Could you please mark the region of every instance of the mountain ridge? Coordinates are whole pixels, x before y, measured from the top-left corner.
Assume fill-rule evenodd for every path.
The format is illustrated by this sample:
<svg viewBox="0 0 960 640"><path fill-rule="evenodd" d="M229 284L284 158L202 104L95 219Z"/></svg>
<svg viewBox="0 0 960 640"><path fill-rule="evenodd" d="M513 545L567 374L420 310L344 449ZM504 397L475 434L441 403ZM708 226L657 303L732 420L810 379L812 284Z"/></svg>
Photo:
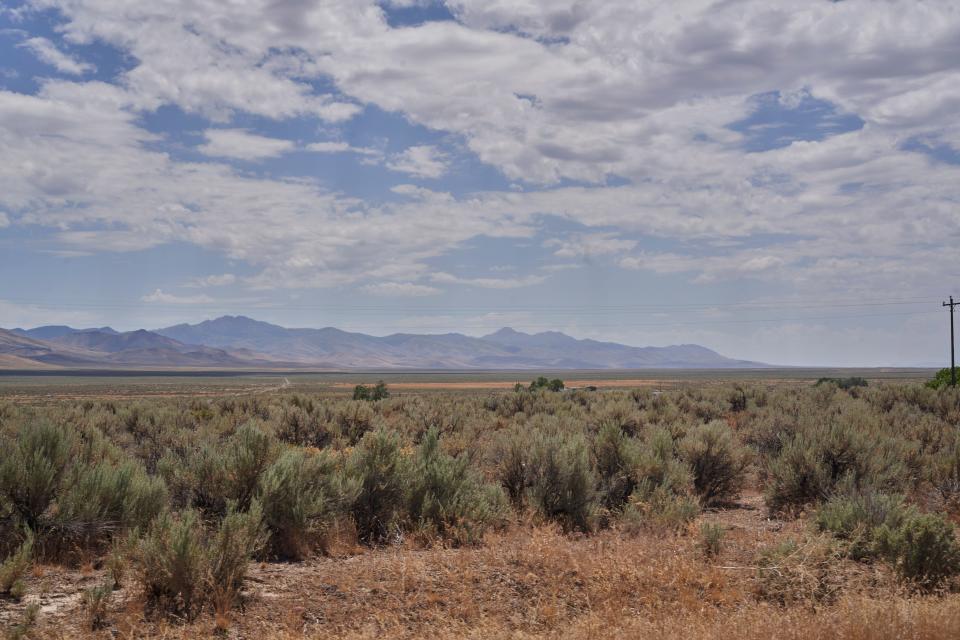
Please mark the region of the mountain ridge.
<svg viewBox="0 0 960 640"><path fill-rule="evenodd" d="M440 334L395 333L381 337L334 328L287 328L241 315L227 315L193 324L185 323L157 329L118 332L108 327L97 329L76 329L63 325L0 331L0 353L12 362L34 361L45 366L136 366L238 368L407 369L459 370L466 369L548 369L759 368L771 365L726 357L708 348L693 344L639 347L588 339L578 339L557 331L526 333L507 327L478 338L455 332ZM13 368L1 359L0 368ZM39 340L40 334L53 337Z"/></svg>

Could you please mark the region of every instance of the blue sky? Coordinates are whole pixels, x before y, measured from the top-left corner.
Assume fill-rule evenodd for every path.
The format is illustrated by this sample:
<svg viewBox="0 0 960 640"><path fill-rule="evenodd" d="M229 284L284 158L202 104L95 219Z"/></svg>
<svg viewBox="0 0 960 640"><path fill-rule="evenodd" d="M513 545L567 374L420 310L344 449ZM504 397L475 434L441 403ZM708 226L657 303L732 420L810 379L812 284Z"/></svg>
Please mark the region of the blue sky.
<svg viewBox="0 0 960 640"><path fill-rule="evenodd" d="M376 334L398 331L488 333L502 326L649 345L697 342L731 356L791 365L940 365L948 349L942 297L958 293L960 223L960 18L951 2L653 2L562 0L429 2L353 0L251 2L231 9L214 2L120 3L113 0L0 2L0 327L63 323L133 329L240 313L290 326L333 326Z"/></svg>

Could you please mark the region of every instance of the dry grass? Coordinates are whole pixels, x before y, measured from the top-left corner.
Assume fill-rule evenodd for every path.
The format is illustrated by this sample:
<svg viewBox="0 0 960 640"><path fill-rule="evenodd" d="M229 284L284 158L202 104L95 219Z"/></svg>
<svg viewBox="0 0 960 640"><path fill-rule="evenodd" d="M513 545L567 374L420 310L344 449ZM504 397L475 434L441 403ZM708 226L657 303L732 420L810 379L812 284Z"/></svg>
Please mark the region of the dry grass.
<svg viewBox="0 0 960 640"><path fill-rule="evenodd" d="M720 556L706 559L699 545L699 521L679 535L650 531L633 537L612 529L592 536L567 536L554 527L521 525L488 537L482 546L458 549L420 548L408 543L364 552L347 538L334 545L331 556L300 563L267 563L252 566L243 608L229 614L208 612L190 624L146 616L138 594L130 590L118 591L103 631L89 631L78 622L77 603L67 597L54 611L41 611L37 638L173 638L220 637L290 640L297 638L595 638L599 637L718 638L955 638L960 624L960 595L919 599L899 590L892 575L882 567L835 560L828 574L837 599L797 601L787 608L758 598L759 577L752 563L758 550L806 534L803 522L771 522L748 502L740 508L707 514L701 521L721 522L729 528ZM73 571L53 590L74 591L95 579ZM817 566L798 567L813 576ZM44 577L49 586L55 568Z"/></svg>

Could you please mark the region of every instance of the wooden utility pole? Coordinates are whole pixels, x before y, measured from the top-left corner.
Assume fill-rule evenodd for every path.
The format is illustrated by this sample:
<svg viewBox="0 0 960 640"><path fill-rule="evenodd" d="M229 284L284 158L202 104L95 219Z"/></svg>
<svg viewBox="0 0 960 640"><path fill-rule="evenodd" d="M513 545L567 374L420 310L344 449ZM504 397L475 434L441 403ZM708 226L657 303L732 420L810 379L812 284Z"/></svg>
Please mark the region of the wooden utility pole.
<svg viewBox="0 0 960 640"><path fill-rule="evenodd" d="M951 371L951 386L955 387L957 383L956 376L955 353L954 330L954 307L960 304L960 302L954 302L953 298L951 295L948 302L944 302L942 306L950 308L950 333Z"/></svg>

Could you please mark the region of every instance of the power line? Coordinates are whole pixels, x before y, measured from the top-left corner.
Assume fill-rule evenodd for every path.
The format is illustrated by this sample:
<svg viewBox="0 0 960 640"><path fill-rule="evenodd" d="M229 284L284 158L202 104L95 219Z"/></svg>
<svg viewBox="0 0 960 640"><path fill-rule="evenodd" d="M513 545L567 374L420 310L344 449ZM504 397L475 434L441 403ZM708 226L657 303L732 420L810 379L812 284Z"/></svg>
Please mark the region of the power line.
<svg viewBox="0 0 960 640"><path fill-rule="evenodd" d="M443 312L447 314L487 312L516 312L527 311L545 314L570 315L608 315L612 313L635 314L656 314L674 310L698 310L748 308L760 309L789 306L799 306L810 309L818 308L865 308L891 306L914 306L927 305L937 300L932 298L914 298L884 300L859 303L844 302L840 303L818 302L811 300L787 300L763 302L699 303L617 305L597 305L593 304L540 306L534 305L512 305L506 306L488 305L346 305L337 303L308 305L279 303L255 304L232 301L191 303L111 302L59 302L51 306L69 308L104 309L232 309L244 304L250 310L267 309L298 310L309 311L318 310L330 313L355 312L383 312L393 314L406 311L417 312ZM6 298L1 301L38 306L49 306L48 302L18 298Z"/></svg>

